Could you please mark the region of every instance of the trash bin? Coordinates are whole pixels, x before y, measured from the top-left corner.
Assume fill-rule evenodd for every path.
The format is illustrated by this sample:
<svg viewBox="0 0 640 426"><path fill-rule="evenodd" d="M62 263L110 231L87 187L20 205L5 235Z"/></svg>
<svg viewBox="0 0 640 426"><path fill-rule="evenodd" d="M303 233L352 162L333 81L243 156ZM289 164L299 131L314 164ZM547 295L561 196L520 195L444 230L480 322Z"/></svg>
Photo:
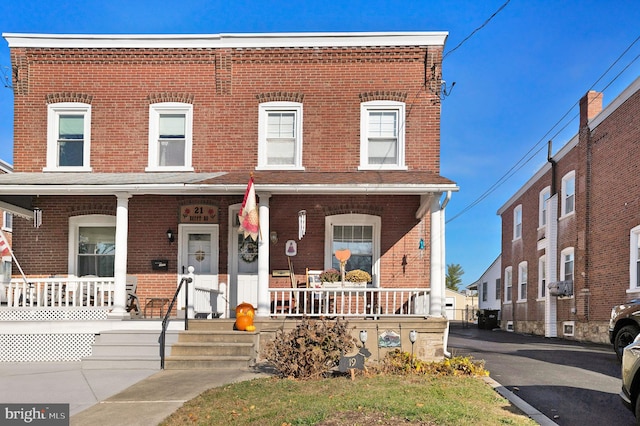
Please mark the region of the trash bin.
<svg viewBox="0 0 640 426"><path fill-rule="evenodd" d="M499 324L498 319L499 314L499 310L484 310L485 315L485 328L490 330L496 328L498 328Z"/></svg>
<svg viewBox="0 0 640 426"><path fill-rule="evenodd" d="M487 320L485 312L485 310L479 310L478 313L478 328L481 329L486 329L486 324Z"/></svg>

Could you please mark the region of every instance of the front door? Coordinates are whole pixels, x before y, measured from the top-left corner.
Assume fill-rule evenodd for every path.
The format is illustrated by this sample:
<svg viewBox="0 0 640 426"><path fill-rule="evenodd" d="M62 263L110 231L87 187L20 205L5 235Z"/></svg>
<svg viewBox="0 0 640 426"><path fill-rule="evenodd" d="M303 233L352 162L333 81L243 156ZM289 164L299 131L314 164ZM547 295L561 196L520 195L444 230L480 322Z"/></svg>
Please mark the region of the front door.
<svg viewBox="0 0 640 426"><path fill-rule="evenodd" d="M235 316L235 307L239 304L246 302L251 304L257 308L258 296L258 248L257 243L250 238L245 239L243 234L238 232L239 226L238 214L239 210L239 205L230 207L229 246L230 253L229 260L229 303L231 316Z"/></svg>
<svg viewBox="0 0 640 426"><path fill-rule="evenodd" d="M179 260L178 269L180 276L188 274L188 266L194 266L194 282L190 285L189 298L190 311L190 316L212 317L216 313L224 313L224 306L220 306L219 301L224 300L224 294L220 293L218 285L219 229L218 225L179 225L178 235L179 247ZM184 309L184 291L181 290L178 305L179 309Z"/></svg>

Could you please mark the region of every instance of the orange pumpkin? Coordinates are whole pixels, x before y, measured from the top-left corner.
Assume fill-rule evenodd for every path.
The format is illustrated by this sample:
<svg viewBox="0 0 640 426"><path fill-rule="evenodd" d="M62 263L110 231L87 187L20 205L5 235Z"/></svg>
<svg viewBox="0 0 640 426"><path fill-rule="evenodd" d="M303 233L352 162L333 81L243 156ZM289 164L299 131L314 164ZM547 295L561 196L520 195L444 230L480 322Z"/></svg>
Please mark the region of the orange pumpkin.
<svg viewBox="0 0 640 426"><path fill-rule="evenodd" d="M244 302L236 307L236 320L235 325L236 329L241 331L245 331L248 327L253 325L253 320L255 312L255 308L249 303Z"/></svg>

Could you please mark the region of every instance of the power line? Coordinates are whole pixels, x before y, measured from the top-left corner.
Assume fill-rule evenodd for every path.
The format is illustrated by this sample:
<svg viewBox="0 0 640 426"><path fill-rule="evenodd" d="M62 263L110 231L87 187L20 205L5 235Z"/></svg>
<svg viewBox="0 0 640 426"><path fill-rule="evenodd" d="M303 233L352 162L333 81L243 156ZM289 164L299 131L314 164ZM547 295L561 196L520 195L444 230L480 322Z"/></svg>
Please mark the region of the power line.
<svg viewBox="0 0 640 426"><path fill-rule="evenodd" d="M544 147L544 145L535 150L542 142L548 140L547 136L564 120L580 102L575 102L570 108L545 134L541 139L537 142L503 175L477 198L455 215L446 221L446 224L454 220L473 208L485 199L534 158ZM639 35L619 56L606 70L591 86L588 90L592 90L604 77L640 39ZM612 84L635 62L640 58L639 54L625 66L602 90L605 90ZM551 139L556 137L569 126L574 119L579 116L579 113L571 117L571 119L552 136Z"/></svg>

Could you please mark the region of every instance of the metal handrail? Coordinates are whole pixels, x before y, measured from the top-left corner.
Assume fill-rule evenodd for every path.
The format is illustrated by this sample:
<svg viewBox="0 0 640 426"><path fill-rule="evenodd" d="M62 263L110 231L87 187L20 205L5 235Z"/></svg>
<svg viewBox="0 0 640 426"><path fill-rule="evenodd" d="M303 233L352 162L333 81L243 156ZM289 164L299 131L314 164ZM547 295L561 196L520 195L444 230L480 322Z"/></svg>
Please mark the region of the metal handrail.
<svg viewBox="0 0 640 426"><path fill-rule="evenodd" d="M190 275L182 278L170 303L162 322L162 329L160 337L160 347L161 369L164 369L165 365L165 351L166 333L171 312L177 300L178 296L183 284L185 284L185 316L184 320L185 324L185 330L188 330L188 299L189 297L188 284L194 281L191 268L190 270Z"/></svg>

